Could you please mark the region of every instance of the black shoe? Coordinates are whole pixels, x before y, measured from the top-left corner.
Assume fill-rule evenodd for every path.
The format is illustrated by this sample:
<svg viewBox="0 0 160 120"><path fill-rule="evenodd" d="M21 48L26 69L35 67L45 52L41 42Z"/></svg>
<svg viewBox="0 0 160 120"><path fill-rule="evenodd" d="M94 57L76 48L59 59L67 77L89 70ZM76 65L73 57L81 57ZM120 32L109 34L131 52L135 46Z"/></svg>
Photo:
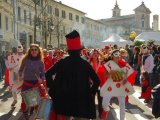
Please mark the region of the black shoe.
<svg viewBox="0 0 160 120"><path fill-rule="evenodd" d="M30 116L33 115L34 111L34 107L31 107L30 112Z"/></svg>
<svg viewBox="0 0 160 120"><path fill-rule="evenodd" d="M142 99L144 98L141 96L137 98Z"/></svg>
<svg viewBox="0 0 160 120"><path fill-rule="evenodd" d="M144 102L145 103L149 103L151 101L149 99L145 99Z"/></svg>

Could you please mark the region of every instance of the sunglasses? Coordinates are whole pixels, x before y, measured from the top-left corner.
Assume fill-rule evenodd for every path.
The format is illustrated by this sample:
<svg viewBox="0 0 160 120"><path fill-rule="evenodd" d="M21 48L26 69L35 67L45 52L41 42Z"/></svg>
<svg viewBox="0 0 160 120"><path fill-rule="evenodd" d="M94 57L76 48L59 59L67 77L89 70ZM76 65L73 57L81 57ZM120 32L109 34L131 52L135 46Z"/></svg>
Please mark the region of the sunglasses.
<svg viewBox="0 0 160 120"><path fill-rule="evenodd" d="M143 47L143 49L147 49L147 47Z"/></svg>
<svg viewBox="0 0 160 120"><path fill-rule="evenodd" d="M38 49L31 49L31 51L38 51Z"/></svg>

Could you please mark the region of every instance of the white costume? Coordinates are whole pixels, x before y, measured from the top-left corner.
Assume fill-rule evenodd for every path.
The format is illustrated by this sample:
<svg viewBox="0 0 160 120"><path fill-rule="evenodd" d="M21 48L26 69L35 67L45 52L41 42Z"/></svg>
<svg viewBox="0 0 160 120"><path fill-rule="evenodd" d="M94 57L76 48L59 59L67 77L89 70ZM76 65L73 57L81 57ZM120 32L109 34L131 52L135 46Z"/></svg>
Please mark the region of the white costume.
<svg viewBox="0 0 160 120"><path fill-rule="evenodd" d="M102 86L101 91L101 96L103 97L107 95L114 96L124 96L129 95L134 93L134 89L133 88L128 81L125 85L122 84L123 80L122 80L119 82L114 82L111 77L109 77L106 83ZM125 73L122 73L125 75L122 75L126 78L134 72L134 70L128 65L127 65L122 68L121 68L113 61L111 60L109 61L104 65L107 71L110 73L111 70L119 70Z"/></svg>
<svg viewBox="0 0 160 120"><path fill-rule="evenodd" d="M122 73L123 79L120 81L116 81L115 83L111 77L111 75L106 82L102 87L100 92L102 97L103 97L102 106L105 111L109 111L109 107L110 99L113 97L117 97L119 102L120 110L120 120L124 120L125 118L125 96L128 95L132 94L134 93L134 89L133 88L127 80L127 82L124 86L122 83L124 79L125 79L135 71L127 64L123 67L121 68L113 61L111 60L109 61L105 64L104 65L109 74L113 69L113 71L118 70L118 71L122 71Z"/></svg>
<svg viewBox="0 0 160 120"><path fill-rule="evenodd" d="M154 59L152 55L150 54L148 55L143 55L142 57L142 61L145 61L143 63L145 64L142 64L141 71L147 71L148 73L152 73L152 71L154 67ZM145 57L146 56L146 59L144 59Z"/></svg>
<svg viewBox="0 0 160 120"><path fill-rule="evenodd" d="M14 54L9 56L8 57L7 63L7 67L9 70L9 76L10 90L13 92L17 92L17 88L21 85L20 84L18 81L18 73L21 62L23 55Z"/></svg>

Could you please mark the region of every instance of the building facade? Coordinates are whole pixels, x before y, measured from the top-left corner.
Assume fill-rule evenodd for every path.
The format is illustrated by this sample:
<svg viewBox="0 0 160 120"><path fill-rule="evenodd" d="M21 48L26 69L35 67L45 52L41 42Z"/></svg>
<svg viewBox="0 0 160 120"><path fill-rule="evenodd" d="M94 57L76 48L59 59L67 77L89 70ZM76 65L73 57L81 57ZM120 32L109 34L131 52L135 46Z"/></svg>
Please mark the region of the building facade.
<svg viewBox="0 0 160 120"><path fill-rule="evenodd" d="M122 16L121 14L121 10L117 2L112 10L112 18L96 20L86 17L86 13L66 5L61 2L53 0L0 0L0 50L6 50L11 48L16 41L19 41L23 45L26 50L31 43L38 43L42 46L46 48L50 46L57 48L62 48L66 46L65 35L75 29L81 34L81 38L84 45L88 47L99 47L101 42L102 41L108 38L111 34L115 33L119 35L125 39L129 39L129 35L131 31L135 31L138 34L142 32L151 31L159 31L159 16L154 14L153 19L153 23L151 28L150 23L150 16L151 12L142 1L141 5L134 9L135 14L128 15Z"/></svg>
<svg viewBox="0 0 160 120"><path fill-rule="evenodd" d="M13 16L12 18L13 14L13 10L11 1L9 2L6 0L0 0L0 51L2 51L6 50L9 46L11 44L9 44L13 38Z"/></svg>
<svg viewBox="0 0 160 120"><path fill-rule="evenodd" d="M48 23L51 23L54 29L50 31L49 29L48 31L47 44L50 44L54 46L52 47L60 47L62 48L66 46L66 44L65 35L70 32L74 29L78 31L81 35L85 28L85 13L69 6L62 4L62 2L52 1L49 2L51 3L47 5L47 7L46 11L48 18L47 16ZM53 22L50 22L51 21Z"/></svg>
<svg viewBox="0 0 160 120"><path fill-rule="evenodd" d="M106 25L96 20L94 20L90 18L86 17L85 26L85 28L82 34L82 38L83 38L82 40L84 45L87 47L100 47L101 45L101 41L102 41L108 37L106 34L107 30L107 29Z"/></svg>
<svg viewBox="0 0 160 120"><path fill-rule="evenodd" d="M159 28L158 23L158 17L157 15L153 17L153 25L154 25L151 29L150 24L150 16L151 12L149 8L148 9L143 1L141 4L141 5L134 9L135 14L128 15L122 16L121 15L121 9L120 9L118 4L116 0L116 3L113 9L112 10L112 18L104 19L100 19L99 21L106 25L107 29L107 33L106 34L110 36L113 33L119 34L122 37L127 40L129 40L129 36L130 32L134 31L138 34L143 33L141 32L152 31L158 31Z"/></svg>

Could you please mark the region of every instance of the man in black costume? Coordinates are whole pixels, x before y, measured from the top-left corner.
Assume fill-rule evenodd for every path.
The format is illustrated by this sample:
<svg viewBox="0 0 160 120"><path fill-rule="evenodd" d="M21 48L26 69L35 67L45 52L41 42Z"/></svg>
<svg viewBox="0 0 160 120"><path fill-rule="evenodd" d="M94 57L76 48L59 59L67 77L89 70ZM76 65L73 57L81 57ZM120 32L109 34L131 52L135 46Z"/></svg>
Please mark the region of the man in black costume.
<svg viewBox="0 0 160 120"><path fill-rule="evenodd" d="M100 81L98 77L90 64L86 61L80 57L80 54L82 47L79 33L75 30L65 36L67 37L66 38L69 56L63 59L62 59L58 62L46 72L46 75L47 87L51 89L49 89L49 94L51 97L53 101L53 107L55 110L56 114L67 116L72 116L78 119L95 119L96 117L96 113L95 102L94 97L99 85ZM55 79L53 81L53 75L55 75Z"/></svg>
<svg viewBox="0 0 160 120"><path fill-rule="evenodd" d="M152 91L153 99L152 113L155 117L156 118L160 117L160 84L158 84L158 85L154 87Z"/></svg>

